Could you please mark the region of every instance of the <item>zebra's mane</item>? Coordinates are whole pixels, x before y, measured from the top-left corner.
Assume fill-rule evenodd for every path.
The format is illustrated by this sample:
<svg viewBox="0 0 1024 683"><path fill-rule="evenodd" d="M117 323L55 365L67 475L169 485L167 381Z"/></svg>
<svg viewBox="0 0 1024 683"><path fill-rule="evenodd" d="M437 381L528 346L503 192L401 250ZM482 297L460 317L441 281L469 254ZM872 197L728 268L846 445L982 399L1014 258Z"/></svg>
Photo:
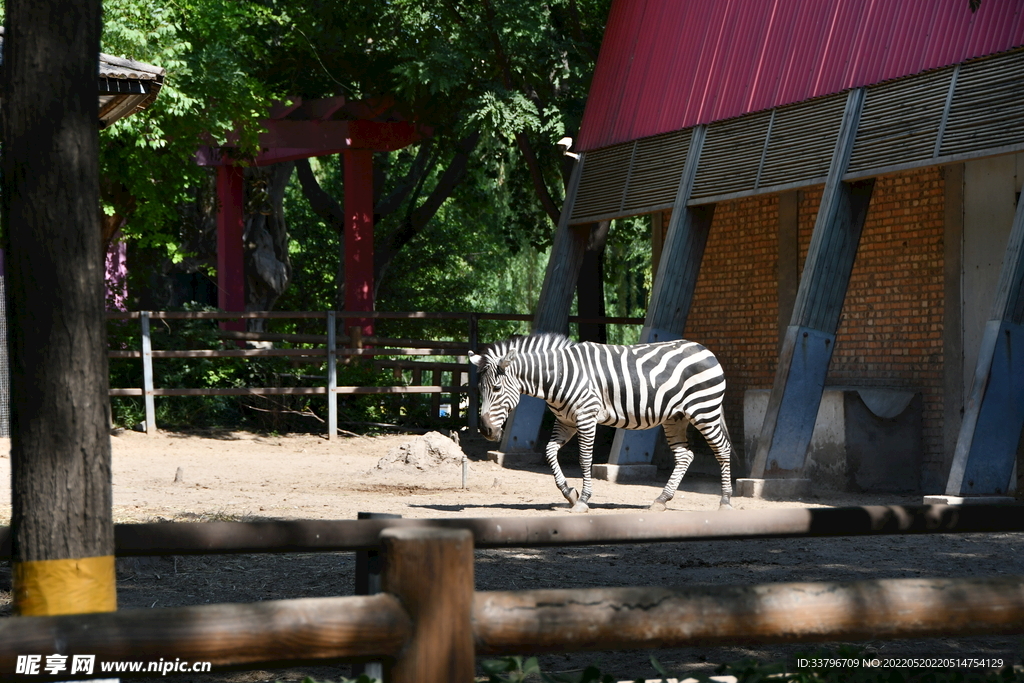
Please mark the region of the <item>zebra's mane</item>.
<svg viewBox="0 0 1024 683"><path fill-rule="evenodd" d="M546 332L525 336L514 336L502 341L494 342L484 354L489 362L494 362L501 358L511 350L515 349L522 354L540 353L556 349L566 348L576 345L574 341L562 334L551 332Z"/></svg>

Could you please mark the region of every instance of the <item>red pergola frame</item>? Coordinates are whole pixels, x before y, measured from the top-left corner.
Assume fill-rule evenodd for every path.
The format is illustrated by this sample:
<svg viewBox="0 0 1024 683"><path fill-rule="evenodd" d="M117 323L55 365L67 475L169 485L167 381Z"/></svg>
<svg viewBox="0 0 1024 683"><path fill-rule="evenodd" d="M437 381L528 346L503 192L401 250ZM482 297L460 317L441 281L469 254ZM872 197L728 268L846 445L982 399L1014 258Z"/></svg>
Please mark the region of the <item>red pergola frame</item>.
<svg viewBox="0 0 1024 683"><path fill-rule="evenodd" d="M299 159L340 153L344 155L345 271L346 311L374 311L373 177L372 152L393 151L422 140L426 132L422 127L405 120L395 120L394 102L390 97L372 101L348 102L342 96L302 102L297 96L289 103L272 106L269 117L260 122L266 131L259 135L260 154L247 162L259 166ZM227 312L245 311L243 243L244 217L243 165L226 150L207 147L199 150L196 161L201 165L217 167L218 214L217 273L219 308ZM372 334L372 322L360 320L365 334Z"/></svg>

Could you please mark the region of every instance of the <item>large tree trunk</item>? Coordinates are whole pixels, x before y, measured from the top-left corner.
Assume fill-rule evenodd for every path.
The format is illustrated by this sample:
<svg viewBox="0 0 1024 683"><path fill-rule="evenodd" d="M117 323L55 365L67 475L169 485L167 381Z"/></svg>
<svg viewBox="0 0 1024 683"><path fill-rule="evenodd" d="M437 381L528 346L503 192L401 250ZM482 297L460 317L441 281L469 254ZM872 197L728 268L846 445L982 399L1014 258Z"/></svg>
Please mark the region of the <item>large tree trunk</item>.
<svg viewBox="0 0 1024 683"><path fill-rule="evenodd" d="M246 311L269 311L288 286L291 275L291 266L288 251L289 240L283 209L283 196L296 162L285 162L266 167L253 168L246 173L246 212L243 240L245 251ZM263 331L267 322L262 319L250 319L247 327L252 331Z"/></svg>
<svg viewBox="0 0 1024 683"><path fill-rule="evenodd" d="M99 220L97 69L101 20L100 0L8 0L4 48L2 209L7 230L11 381L13 544L15 609L26 615L116 610L111 503L108 374L104 305L102 241Z"/></svg>

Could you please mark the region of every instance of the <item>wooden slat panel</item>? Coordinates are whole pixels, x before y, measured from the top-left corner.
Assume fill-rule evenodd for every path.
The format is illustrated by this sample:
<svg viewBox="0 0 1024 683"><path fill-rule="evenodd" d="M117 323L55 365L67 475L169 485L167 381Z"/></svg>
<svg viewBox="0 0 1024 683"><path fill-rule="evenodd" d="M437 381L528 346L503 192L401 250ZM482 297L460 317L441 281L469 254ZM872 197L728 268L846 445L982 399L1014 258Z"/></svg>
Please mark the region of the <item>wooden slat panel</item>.
<svg viewBox="0 0 1024 683"><path fill-rule="evenodd" d="M586 153L584 165L571 216L571 223L586 222L607 215L620 213L621 209L631 160L635 143L630 142L624 144Z"/></svg>
<svg viewBox="0 0 1024 683"><path fill-rule="evenodd" d="M691 197L698 198L754 189L772 112L763 112L709 125Z"/></svg>
<svg viewBox="0 0 1024 683"><path fill-rule="evenodd" d="M769 138L758 187L764 188L801 182L809 182L827 177L847 98L847 92L837 95L777 109Z"/></svg>
<svg viewBox="0 0 1024 683"><path fill-rule="evenodd" d="M857 173L865 170L930 159L933 154L954 68L950 67L914 78L885 83L868 89L848 173Z"/></svg>
<svg viewBox="0 0 1024 683"><path fill-rule="evenodd" d="M622 210L627 215L646 213L654 210L671 206L675 200L691 139L691 129L638 140L634 156L624 203Z"/></svg>
<svg viewBox="0 0 1024 683"><path fill-rule="evenodd" d="M1024 52L1018 52L968 63L961 66L940 149L940 156L954 155L1024 143Z"/></svg>

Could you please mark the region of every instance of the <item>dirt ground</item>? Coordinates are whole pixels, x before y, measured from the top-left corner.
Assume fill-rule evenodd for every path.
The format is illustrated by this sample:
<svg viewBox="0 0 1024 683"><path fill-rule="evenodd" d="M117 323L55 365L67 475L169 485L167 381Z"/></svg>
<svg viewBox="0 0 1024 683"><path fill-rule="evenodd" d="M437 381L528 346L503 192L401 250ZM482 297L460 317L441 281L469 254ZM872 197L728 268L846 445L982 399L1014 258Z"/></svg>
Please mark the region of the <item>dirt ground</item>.
<svg viewBox="0 0 1024 683"><path fill-rule="evenodd" d="M334 443L314 434L281 436L231 432L141 434L127 430L112 437L115 522L283 519L353 519L359 511L394 513L415 518L560 515L569 513L545 466L504 469L486 460L487 441L462 435L462 446L470 460L467 488L463 489L461 465L435 463L424 470L394 462L375 469L390 451L417 438L413 435L338 438ZM916 577L974 577L1024 573L1024 534L994 534L739 541L477 551L476 578L477 590L652 585L736 584ZM353 594L353 553L294 554L119 559L118 598L121 609ZM750 658L771 661L817 651L822 645L743 646L542 656L541 665L548 672L575 672L594 662L620 679L656 675L649 659L652 653L670 672L711 674L718 665ZM1021 664L1024 640L1018 636L857 643L877 656L1000 656ZM658 481L633 486L595 481L592 516L646 509L668 477L663 471ZM920 496L831 494L783 503L734 497L737 509L921 503ZM237 671L197 677L170 676L163 680L230 681L234 683L300 679L307 674L323 680L349 675L348 664L269 671ZM688 475L669 510L715 510L719 503L718 481ZM9 444L0 439L0 524L10 520ZM10 569L0 563L0 615L10 614ZM579 477L579 467L565 466L567 477ZM574 458L574 442L562 452Z"/></svg>

